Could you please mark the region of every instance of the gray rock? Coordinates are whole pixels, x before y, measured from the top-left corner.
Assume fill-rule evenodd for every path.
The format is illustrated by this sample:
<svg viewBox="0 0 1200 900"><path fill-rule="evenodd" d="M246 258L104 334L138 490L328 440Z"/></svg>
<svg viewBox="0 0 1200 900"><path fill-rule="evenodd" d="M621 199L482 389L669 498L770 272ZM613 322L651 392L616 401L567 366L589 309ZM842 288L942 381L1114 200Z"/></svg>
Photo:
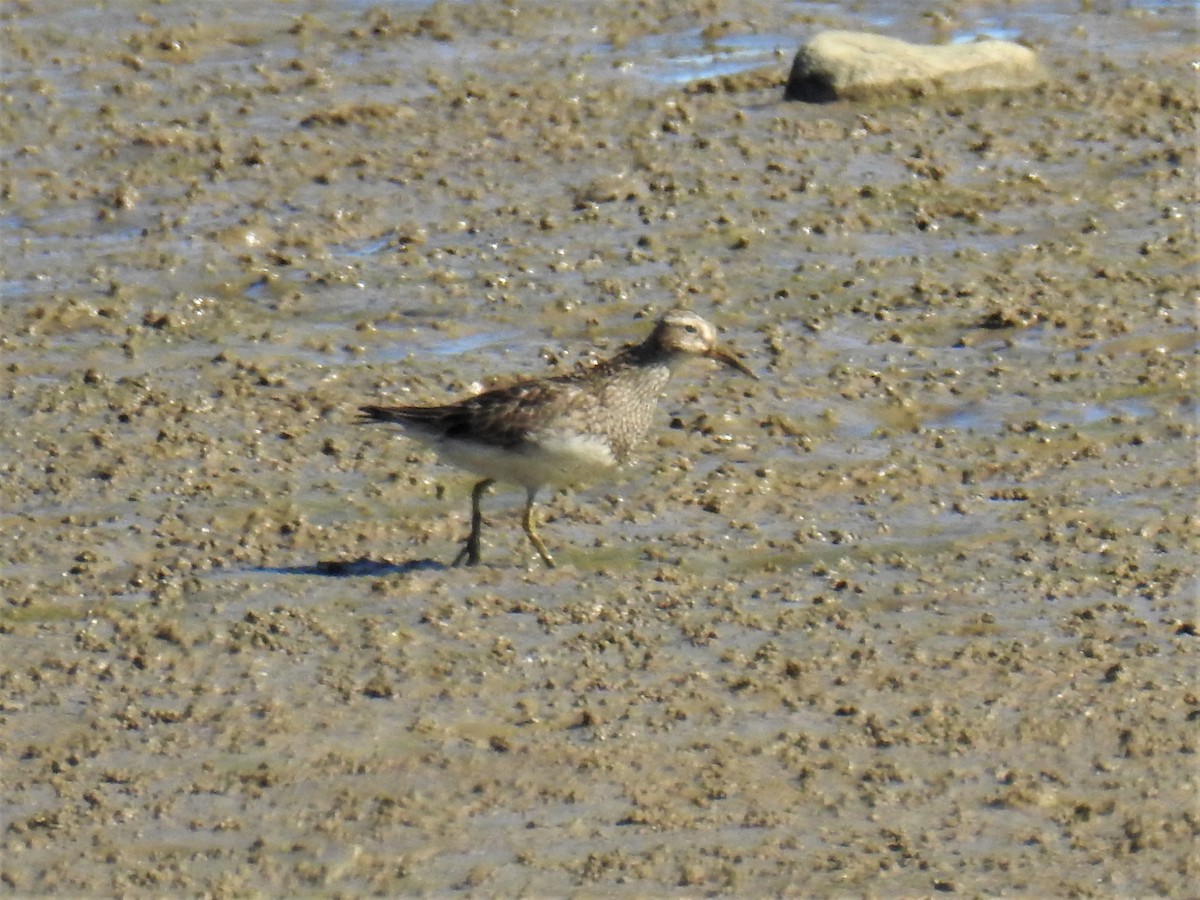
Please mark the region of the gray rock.
<svg viewBox="0 0 1200 900"><path fill-rule="evenodd" d="M817 35L797 52L785 91L785 100L823 102L905 92L918 95L944 92L1030 88L1047 78L1033 50L1011 42L989 39L967 44L938 46L912 44L904 41L870 33L831 31Z"/></svg>

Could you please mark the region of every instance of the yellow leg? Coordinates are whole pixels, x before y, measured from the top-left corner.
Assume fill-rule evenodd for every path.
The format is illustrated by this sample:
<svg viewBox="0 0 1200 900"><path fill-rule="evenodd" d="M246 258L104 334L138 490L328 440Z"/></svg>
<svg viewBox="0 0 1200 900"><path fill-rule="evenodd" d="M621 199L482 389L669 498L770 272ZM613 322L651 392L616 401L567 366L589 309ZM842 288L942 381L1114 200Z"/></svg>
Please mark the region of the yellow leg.
<svg viewBox="0 0 1200 900"><path fill-rule="evenodd" d="M555 568L555 562L543 542L536 532L533 520L533 510L535 490L530 489L527 493L527 501L524 512L522 524L525 532L547 568Z"/></svg>
<svg viewBox="0 0 1200 900"><path fill-rule="evenodd" d="M475 485L472 492L472 504L471 531L463 547L454 560L451 565L457 567L465 561L467 565L477 565L480 561L480 539L483 522L481 510L481 500L483 495L494 483L494 479L484 479Z"/></svg>

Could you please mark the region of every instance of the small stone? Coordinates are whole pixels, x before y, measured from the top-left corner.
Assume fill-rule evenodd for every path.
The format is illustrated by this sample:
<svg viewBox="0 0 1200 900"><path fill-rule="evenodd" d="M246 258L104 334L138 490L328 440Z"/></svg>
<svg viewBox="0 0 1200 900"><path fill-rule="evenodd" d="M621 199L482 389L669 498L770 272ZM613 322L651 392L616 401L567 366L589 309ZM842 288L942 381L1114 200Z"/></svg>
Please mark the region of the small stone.
<svg viewBox="0 0 1200 900"><path fill-rule="evenodd" d="M785 99L809 102L825 102L907 92L919 95L944 92L1030 88L1046 79L1035 52L1016 43L991 39L962 44L941 46L919 45L880 35L859 32L831 31L817 35L797 52L785 90Z"/></svg>

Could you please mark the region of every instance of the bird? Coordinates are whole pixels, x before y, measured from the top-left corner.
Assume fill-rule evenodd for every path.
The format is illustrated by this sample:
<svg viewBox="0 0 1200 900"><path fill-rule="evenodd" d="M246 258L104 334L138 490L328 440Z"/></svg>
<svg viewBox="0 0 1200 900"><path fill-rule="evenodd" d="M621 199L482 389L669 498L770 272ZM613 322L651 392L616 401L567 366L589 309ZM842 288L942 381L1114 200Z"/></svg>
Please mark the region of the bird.
<svg viewBox="0 0 1200 900"><path fill-rule="evenodd" d="M555 568L554 560L533 522L535 497L541 488L564 488L582 485L628 462L633 450L651 428L658 402L676 367L692 358L712 359L757 381L757 376L739 358L719 345L715 326L688 309L676 308L659 317L646 340L626 347L611 358L548 377L526 379L442 405L424 406L366 405L359 407L359 423L386 423L401 426L404 434L436 449L440 461L480 476L472 489L471 530L451 567L481 563L482 497L496 482L521 486L527 491L521 526L546 568Z"/></svg>

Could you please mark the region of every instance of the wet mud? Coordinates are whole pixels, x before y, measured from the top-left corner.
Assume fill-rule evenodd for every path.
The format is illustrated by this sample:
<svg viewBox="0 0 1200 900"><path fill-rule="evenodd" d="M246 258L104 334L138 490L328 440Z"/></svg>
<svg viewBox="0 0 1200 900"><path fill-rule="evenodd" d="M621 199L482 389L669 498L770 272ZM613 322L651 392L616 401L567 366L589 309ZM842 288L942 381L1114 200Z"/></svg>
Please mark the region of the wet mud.
<svg viewBox="0 0 1200 900"><path fill-rule="evenodd" d="M1196 22L1188 3L1010 3L921 8L883 3L358 4L71 4L52 1L3 7L0 210L0 886L19 895L933 896L1189 896L1196 879L1196 292ZM421 446L353 422L360 402L440 402L511 376L551 373L644 336L648 317L680 303L711 319L762 380L729 378L697 363L672 384L653 437L618 480L544 500L542 532L561 568L545 571L523 539L519 490L489 496L484 566L447 569L468 526L470 476L440 467ZM1032 45L1053 77L1034 91L808 105L781 99L793 52L821 28L871 29L927 44L986 32Z"/></svg>

